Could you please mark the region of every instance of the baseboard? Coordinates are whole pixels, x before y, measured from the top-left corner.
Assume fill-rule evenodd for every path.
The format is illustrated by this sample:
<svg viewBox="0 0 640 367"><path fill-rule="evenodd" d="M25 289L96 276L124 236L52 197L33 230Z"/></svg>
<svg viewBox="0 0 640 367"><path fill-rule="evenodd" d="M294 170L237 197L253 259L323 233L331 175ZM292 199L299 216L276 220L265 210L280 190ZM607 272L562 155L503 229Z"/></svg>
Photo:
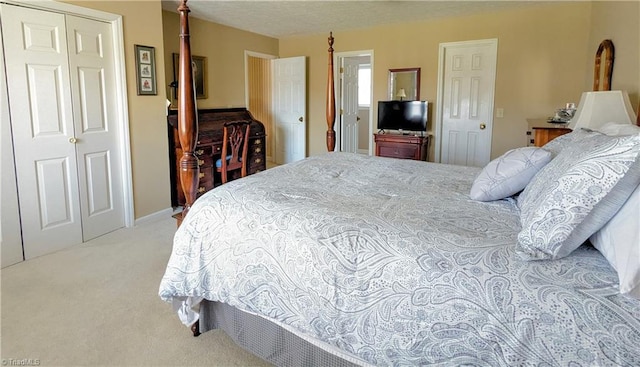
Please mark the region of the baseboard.
<svg viewBox="0 0 640 367"><path fill-rule="evenodd" d="M172 208L168 208L136 219L135 218L134 225L135 226L141 225L147 223L155 222L159 220L170 218L176 211Z"/></svg>
<svg viewBox="0 0 640 367"><path fill-rule="evenodd" d="M357 153L362 154L368 155L369 153L368 149L359 149L358 148Z"/></svg>

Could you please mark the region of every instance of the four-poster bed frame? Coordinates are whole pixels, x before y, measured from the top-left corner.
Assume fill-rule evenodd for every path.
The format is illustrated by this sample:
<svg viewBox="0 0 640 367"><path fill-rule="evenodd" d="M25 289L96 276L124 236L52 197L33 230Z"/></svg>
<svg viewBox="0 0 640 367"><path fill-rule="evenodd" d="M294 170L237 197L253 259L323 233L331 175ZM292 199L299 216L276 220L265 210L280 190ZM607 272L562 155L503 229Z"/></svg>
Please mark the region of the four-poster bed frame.
<svg viewBox="0 0 640 367"><path fill-rule="evenodd" d="M195 152L198 139L198 112L196 107L195 90L191 59L192 57L190 43L189 16L190 9L187 4L187 0L183 0L177 10L180 16L180 42L178 86L178 94L177 98L178 104L178 134L180 145L182 149L182 157L179 157L179 171L181 186L184 193L185 201L182 212L175 216L179 227L198 195L198 184L199 170L198 159ZM335 151L335 99L333 51L334 38L331 31L328 40L329 47L328 52L328 73L326 103L327 132L326 137L327 151ZM200 336L199 322L194 322L190 328L194 336ZM338 358L335 363L343 363ZM282 332L277 329L273 332ZM323 358L334 358L326 356Z"/></svg>
<svg viewBox="0 0 640 367"><path fill-rule="evenodd" d="M191 11L187 5L187 0L182 0L182 4L177 8L180 15L180 55L179 59L178 98L178 135L183 154L179 161L181 185L185 196L185 203L181 217L177 219L179 225L182 218L186 215L197 196L198 180L199 171L198 160L194 152L198 137L198 125L195 98L195 91L191 58L190 36L188 14Z"/></svg>
<svg viewBox="0 0 640 367"><path fill-rule="evenodd" d="M190 10L187 4L187 0L183 0L177 10L180 15L180 42L178 88L178 134L183 156L179 158L179 172L181 185L185 198L185 203L182 213L177 215L178 226L198 196L198 184L199 168L195 150L198 138L198 116L196 105L193 72L191 60L192 56L191 52L188 14ZM336 111L335 100L333 50L334 38L331 31L328 40L328 68L326 98L326 116L327 124L326 143L328 152L334 151L336 143L335 118Z"/></svg>
<svg viewBox="0 0 640 367"><path fill-rule="evenodd" d="M480 171L476 168L401 160L390 168L388 159L336 152L289 164L225 185L196 201L199 169L195 150L198 140L198 119L193 82L187 0L180 4L180 40L178 114L178 136L182 151L178 166L186 203L180 220L193 209L175 235L172 254L160 287L161 298L172 303L182 322L195 334L221 328L239 345L275 365L320 365L343 366L381 364L422 365L431 363L513 365L524 360L538 363L566 365L578 360L592 364L636 364L640 356L628 338L640 335L639 301L627 299L616 289L618 276L596 249L581 246L570 256L546 262L518 260L516 239L521 231L521 211L512 200L497 200L487 203L469 200L469 189ZM326 110L326 142L329 153L336 147L333 36L330 32ZM567 152L600 156L604 143L592 150L565 140ZM543 175L553 185L563 177L562 166L554 167ZM544 179L532 183L532 199L546 188ZM579 168L570 154L559 153L560 163ZM629 196L634 186L628 183L618 194ZM637 166L635 162L630 180L637 186ZM619 240L602 240L602 246L617 246ZM340 191L338 196L326 195L327 187ZM607 140L606 144L625 144L630 140ZM626 220L626 210L620 201L622 220ZM581 195L577 188L566 195ZM612 220L612 234L618 224Z"/></svg>

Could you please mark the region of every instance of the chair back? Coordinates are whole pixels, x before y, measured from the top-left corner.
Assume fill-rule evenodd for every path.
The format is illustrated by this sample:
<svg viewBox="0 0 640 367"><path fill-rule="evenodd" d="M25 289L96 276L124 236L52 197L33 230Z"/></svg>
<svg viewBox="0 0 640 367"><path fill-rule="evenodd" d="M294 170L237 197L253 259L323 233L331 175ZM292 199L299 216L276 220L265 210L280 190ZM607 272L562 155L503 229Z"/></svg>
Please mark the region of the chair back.
<svg viewBox="0 0 640 367"><path fill-rule="evenodd" d="M224 123L223 128L223 142L221 156L221 164L218 170L221 174L221 182L225 184L228 180L228 172L241 169L241 177L245 177L247 173L247 156L250 127L251 121L234 121Z"/></svg>

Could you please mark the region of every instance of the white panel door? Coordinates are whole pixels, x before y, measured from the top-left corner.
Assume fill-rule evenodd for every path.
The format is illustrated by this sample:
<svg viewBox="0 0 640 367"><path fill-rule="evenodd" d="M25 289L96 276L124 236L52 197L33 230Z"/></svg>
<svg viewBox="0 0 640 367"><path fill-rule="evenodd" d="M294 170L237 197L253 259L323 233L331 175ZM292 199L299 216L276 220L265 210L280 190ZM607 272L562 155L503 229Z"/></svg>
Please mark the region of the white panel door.
<svg viewBox="0 0 640 367"><path fill-rule="evenodd" d="M79 184L83 234L83 240L87 241L96 237L124 226L124 211L122 181L120 165L120 155L115 89L115 77L112 35L110 24L67 15L67 34L74 113Z"/></svg>
<svg viewBox="0 0 640 367"><path fill-rule="evenodd" d="M75 139L64 15L2 4L2 25L13 136L24 252L27 259L54 251L69 245L82 242L82 235L75 144L71 143Z"/></svg>
<svg viewBox="0 0 640 367"><path fill-rule="evenodd" d="M356 58L347 58L342 58L341 93L341 100L342 104L341 113L341 151L355 153L358 151L358 84L358 76L359 60Z"/></svg>
<svg viewBox="0 0 640 367"><path fill-rule="evenodd" d="M6 79L3 75L0 79L0 172L3 172L0 176L0 255L1 267L5 267L20 262L24 260L20 230L18 202L15 171L15 167L13 157L13 144L11 132L8 97L5 91L7 90ZM0 72L4 73L5 68L4 59L4 48L0 47ZM2 33L0 29L0 45L2 44Z"/></svg>
<svg viewBox="0 0 640 367"><path fill-rule="evenodd" d="M73 16L7 5L2 5L2 28L5 51L12 131L14 143L23 248L26 259L86 241L124 226L124 208L121 151L118 126L114 55L111 24Z"/></svg>
<svg viewBox="0 0 640 367"><path fill-rule="evenodd" d="M441 162L452 164L472 166L484 166L490 161L495 81L497 52L497 42L493 40L464 42L444 45L441 49L444 53L443 75L442 106Z"/></svg>
<svg viewBox="0 0 640 367"><path fill-rule="evenodd" d="M275 164L285 164L306 158L306 57L300 57L273 59L274 97L275 137L274 141L275 149Z"/></svg>

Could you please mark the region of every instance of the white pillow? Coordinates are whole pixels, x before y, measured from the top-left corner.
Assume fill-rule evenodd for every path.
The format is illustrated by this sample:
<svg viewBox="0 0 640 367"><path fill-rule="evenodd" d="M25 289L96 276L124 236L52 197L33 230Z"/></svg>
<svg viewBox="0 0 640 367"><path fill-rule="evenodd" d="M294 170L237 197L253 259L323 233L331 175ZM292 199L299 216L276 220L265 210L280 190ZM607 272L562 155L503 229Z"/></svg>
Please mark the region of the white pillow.
<svg viewBox="0 0 640 367"><path fill-rule="evenodd" d="M640 133L640 126L635 125L631 124L623 124L612 122L608 122L599 128L597 131L607 135L617 136L626 135L631 135Z"/></svg>
<svg viewBox="0 0 640 367"><path fill-rule="evenodd" d="M518 235L517 251L522 258L530 260L539 259L554 259L566 256L578 247L605 224L618 211L638 185L640 181L640 134L627 136L617 137L596 133L592 136L575 141L561 152L535 176L518 198L518 205L521 210L521 219L522 229Z"/></svg>
<svg viewBox="0 0 640 367"><path fill-rule="evenodd" d="M474 181L470 193L470 198L474 200L483 201L490 201L502 199L522 191L536 173L551 160L552 154L548 151L535 147L524 147L511 150L486 165Z"/></svg>
<svg viewBox="0 0 640 367"><path fill-rule="evenodd" d="M614 217L597 232L590 237L591 242L604 256L618 273L619 281L619 289L622 294L626 294L632 297L640 299L640 187L639 185Z"/></svg>
<svg viewBox="0 0 640 367"><path fill-rule="evenodd" d="M593 131L589 129L580 128L568 133L560 136L553 139L541 147L544 149L551 152L553 157L558 154L567 147L571 145L575 141L594 135Z"/></svg>

